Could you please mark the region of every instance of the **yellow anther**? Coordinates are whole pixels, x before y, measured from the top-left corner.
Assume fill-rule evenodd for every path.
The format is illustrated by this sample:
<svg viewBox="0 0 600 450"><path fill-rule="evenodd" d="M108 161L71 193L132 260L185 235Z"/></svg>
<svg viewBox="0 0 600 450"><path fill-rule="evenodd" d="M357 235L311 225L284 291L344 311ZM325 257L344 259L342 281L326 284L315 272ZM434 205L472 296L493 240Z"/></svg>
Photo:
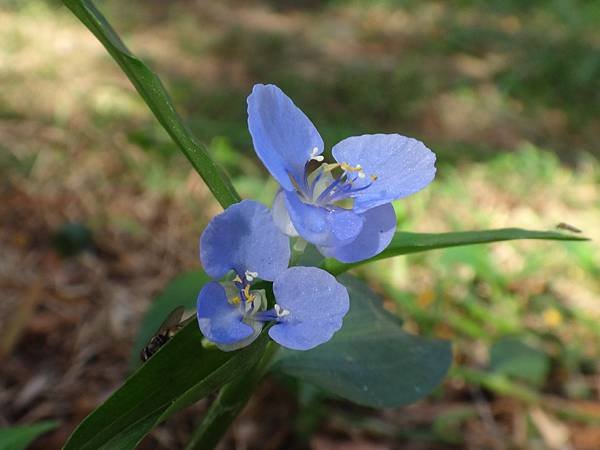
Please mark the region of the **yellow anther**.
<svg viewBox="0 0 600 450"><path fill-rule="evenodd" d="M371 175L370 177L372 182L376 181L378 178L376 175Z"/></svg>
<svg viewBox="0 0 600 450"><path fill-rule="evenodd" d="M236 275L234 279L233 280L233 281L238 283L242 283L242 279L238 276L240 275Z"/></svg>
<svg viewBox="0 0 600 450"><path fill-rule="evenodd" d="M348 172L362 172L363 170L360 164L359 164L356 166L351 166L350 164L343 162L338 165L345 171Z"/></svg>
<svg viewBox="0 0 600 450"><path fill-rule="evenodd" d="M250 293L250 285L246 285L243 290L247 303L253 301L255 297L254 295Z"/></svg>
<svg viewBox="0 0 600 450"><path fill-rule="evenodd" d="M231 297L230 302L234 305L239 305L241 301L240 297L238 296L236 296L232 298Z"/></svg>

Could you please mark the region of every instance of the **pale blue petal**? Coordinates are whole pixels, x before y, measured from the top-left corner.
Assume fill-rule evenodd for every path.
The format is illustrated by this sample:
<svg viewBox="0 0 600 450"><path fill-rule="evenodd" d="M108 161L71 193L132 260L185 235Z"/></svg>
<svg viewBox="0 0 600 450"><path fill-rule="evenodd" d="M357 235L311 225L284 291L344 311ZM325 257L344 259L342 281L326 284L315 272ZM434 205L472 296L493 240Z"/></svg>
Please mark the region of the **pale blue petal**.
<svg viewBox="0 0 600 450"><path fill-rule="evenodd" d="M352 166L360 165L366 176L362 178L357 178L353 185L357 188L362 187L372 182L371 186L356 194L354 206L355 212L363 212L369 209L410 195L417 192L425 187L434 179L436 171L435 165L436 155L420 141L396 134L376 134L351 137L343 140L333 147L332 152L335 159L340 163L346 163ZM372 181L372 176L377 178Z"/></svg>
<svg viewBox="0 0 600 450"><path fill-rule="evenodd" d="M342 326L343 318L349 310L349 297L346 288L342 285L331 275L323 270L313 267L291 267L280 275L273 284L273 291L277 304L291 312L268 330L269 334L273 340L285 347L296 350L308 350L328 341Z"/></svg>
<svg viewBox="0 0 600 450"><path fill-rule="evenodd" d="M243 340L253 335L254 331L252 327L242 322L243 318L240 308L228 302L224 288L219 282L209 282L203 287L198 296L197 305L197 317L200 329L202 333L208 340L217 344L233 344Z"/></svg>
<svg viewBox="0 0 600 450"><path fill-rule="evenodd" d="M319 247L320 252L325 256L335 258L345 263L351 263L364 260L372 257L383 251L390 243L394 235L396 228L396 218L393 206L390 204L385 204L368 210L362 214L365 220L363 227L357 238L347 245L335 247Z"/></svg>
<svg viewBox="0 0 600 450"><path fill-rule="evenodd" d="M291 191L295 188L288 177L293 176L299 186L304 186L304 169L311 156L320 154L323 150L323 141L315 127L305 114L301 111L284 92L276 86L256 84L248 98L248 125L256 152L267 169L285 190ZM317 148L317 152L313 154L313 148Z"/></svg>
<svg viewBox="0 0 600 450"><path fill-rule="evenodd" d="M337 207L328 208L304 203L295 192L289 192L285 191L285 196L287 208L292 223L298 234L307 241L316 245L331 246L345 245L357 237L360 232L363 225L363 218L352 211Z"/></svg>
<svg viewBox="0 0 600 450"><path fill-rule="evenodd" d="M285 191L279 190L274 199L272 207L272 213L274 221L277 226L280 230L282 232L288 236L293 237L298 237L298 233L295 228L290 218L287 207L285 199Z"/></svg>
<svg viewBox="0 0 600 450"><path fill-rule="evenodd" d="M289 238L279 231L273 220L271 212L267 207L257 202L248 199L227 208L224 212L214 217L203 232L200 241L200 256L205 272L213 278L221 278L231 270L235 270L238 274L243 275L247 271L258 273L258 277L270 281L274 280L276 276L288 267L290 255Z"/></svg>

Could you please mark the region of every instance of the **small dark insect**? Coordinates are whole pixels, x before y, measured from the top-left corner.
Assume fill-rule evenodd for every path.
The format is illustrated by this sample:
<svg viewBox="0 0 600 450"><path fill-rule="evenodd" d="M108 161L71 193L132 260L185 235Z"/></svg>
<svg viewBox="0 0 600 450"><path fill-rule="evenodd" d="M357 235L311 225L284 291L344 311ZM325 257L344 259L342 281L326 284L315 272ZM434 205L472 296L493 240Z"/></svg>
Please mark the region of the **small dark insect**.
<svg viewBox="0 0 600 450"><path fill-rule="evenodd" d="M181 321L184 311L184 306L179 306L169 313L169 314L155 333L150 339L145 347L141 351L140 356L142 361L145 362L156 352L182 327L183 323Z"/></svg>
<svg viewBox="0 0 600 450"><path fill-rule="evenodd" d="M580 233L583 231L576 227L566 223L562 222L555 227L558 229L560 229L576 233Z"/></svg>

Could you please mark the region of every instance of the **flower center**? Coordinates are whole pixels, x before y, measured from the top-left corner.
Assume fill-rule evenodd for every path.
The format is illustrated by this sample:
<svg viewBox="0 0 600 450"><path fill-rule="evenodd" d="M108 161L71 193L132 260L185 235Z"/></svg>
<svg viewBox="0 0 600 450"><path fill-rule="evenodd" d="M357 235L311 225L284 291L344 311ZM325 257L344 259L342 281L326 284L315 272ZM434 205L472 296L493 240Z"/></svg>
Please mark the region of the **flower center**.
<svg viewBox="0 0 600 450"><path fill-rule="evenodd" d="M364 181L367 175L360 164L353 166L345 162L328 164L322 163L314 170L310 171L314 165L313 161L322 162L324 157L315 154L317 149L313 149L311 158L305 167L304 179L302 185L291 177L289 177L304 203L325 207L339 206L351 208L353 200L358 193L370 187L377 179L377 175L370 175L368 183ZM343 172L336 178L332 173L340 168Z"/></svg>
<svg viewBox="0 0 600 450"><path fill-rule="evenodd" d="M257 272L246 271L243 277L237 274L231 282L223 283L229 303L239 307L244 317L251 316L262 310L266 309L266 299L264 295L264 291L251 291L251 282L259 276Z"/></svg>
<svg viewBox="0 0 600 450"><path fill-rule="evenodd" d="M275 321L279 321L290 314L290 311L275 303L274 309L266 310L267 304L267 300L264 290L251 290L251 282L259 276L257 272L246 271L243 277L237 274L232 281L223 283L229 303L238 307L244 319L250 319L263 322Z"/></svg>

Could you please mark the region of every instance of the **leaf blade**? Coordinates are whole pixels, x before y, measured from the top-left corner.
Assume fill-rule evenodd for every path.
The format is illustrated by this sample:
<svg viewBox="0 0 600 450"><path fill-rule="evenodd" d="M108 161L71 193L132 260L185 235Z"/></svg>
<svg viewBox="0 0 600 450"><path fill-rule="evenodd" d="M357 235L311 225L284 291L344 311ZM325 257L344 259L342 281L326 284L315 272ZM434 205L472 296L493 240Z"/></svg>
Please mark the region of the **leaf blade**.
<svg viewBox="0 0 600 450"><path fill-rule="evenodd" d="M344 276L341 281L348 289L351 300L351 307L342 327L329 342L306 352L281 349L273 368L308 382L356 403L376 408L395 407L413 402L432 391L442 380L450 368L452 357L450 345L447 341L419 337L407 334L401 329L399 319L381 308L381 299L355 278Z"/></svg>
<svg viewBox="0 0 600 450"><path fill-rule="evenodd" d="M143 318L135 339L130 358L130 367L133 369L140 365L140 353L166 317L176 306L183 306L186 310L194 308L200 288L211 279L201 269L197 269L181 273L171 280L163 290L156 296Z"/></svg>
<svg viewBox="0 0 600 450"><path fill-rule="evenodd" d="M59 422L51 421L44 421L30 425L16 426L5 428L0 428L0 450L24 450L27 446L41 435L57 427Z"/></svg>
<svg viewBox="0 0 600 450"><path fill-rule="evenodd" d="M544 231L528 230L517 228L504 228L492 230L439 233L425 233L397 232L386 250L373 258L355 263L345 264L330 258L325 260L321 267L335 275L342 273L354 267L374 261L402 255L458 246L483 244L496 242L527 239L532 240L585 241L589 238L552 231Z"/></svg>
<svg viewBox="0 0 600 450"><path fill-rule="evenodd" d="M204 349L201 344L201 335L195 322L190 322L170 340L151 358L142 367L132 374L118 390L84 420L73 433L65 445L64 449L90 449L101 448L109 443L111 448L132 448L130 444L141 439L159 420L167 409L190 389L194 389L194 398L198 399L228 382L256 363L262 354L268 340L265 333L251 345L236 352L227 353L214 349ZM148 420L152 416L155 420Z"/></svg>

